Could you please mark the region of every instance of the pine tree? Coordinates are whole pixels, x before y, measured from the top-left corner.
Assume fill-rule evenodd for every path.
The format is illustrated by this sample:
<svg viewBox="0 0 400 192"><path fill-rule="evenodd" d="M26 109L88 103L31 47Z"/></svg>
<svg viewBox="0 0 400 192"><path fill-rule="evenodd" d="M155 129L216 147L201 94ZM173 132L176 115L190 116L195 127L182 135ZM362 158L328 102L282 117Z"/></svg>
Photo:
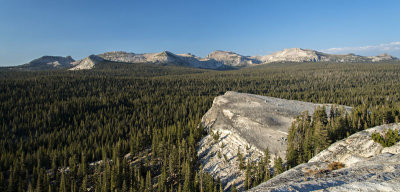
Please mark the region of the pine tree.
<svg viewBox="0 0 400 192"><path fill-rule="evenodd" d="M108 162L106 162L105 169L102 175L102 186L101 191L103 192L107 192L111 190L110 187L109 178L110 180L109 176L111 171L110 172L110 167Z"/></svg>
<svg viewBox="0 0 400 192"><path fill-rule="evenodd" d="M120 191L124 192L127 192L128 191L128 187L125 179L124 178L122 185L122 190Z"/></svg>
<svg viewBox="0 0 400 192"><path fill-rule="evenodd" d="M87 175L85 175L82 181L82 183L80 189L81 192L86 192L87 190L87 185L88 179Z"/></svg>
<svg viewBox="0 0 400 192"><path fill-rule="evenodd" d="M264 172L264 177L263 181L266 181L270 179L271 178L270 167L270 155L269 148L267 147L264 152L264 170L265 174Z"/></svg>
<svg viewBox="0 0 400 192"><path fill-rule="evenodd" d="M43 188L42 187L42 178L41 180L42 175L39 173L41 172L39 172L37 180L36 188L35 191L37 192L41 192Z"/></svg>
<svg viewBox="0 0 400 192"><path fill-rule="evenodd" d="M184 192L188 192L192 191L191 182L191 176L189 163L186 160L185 167L186 167L184 181L184 185L183 190Z"/></svg>
<svg viewBox="0 0 400 192"><path fill-rule="evenodd" d="M326 111L326 107L324 106L322 107L317 107L317 109L315 110L312 118L314 123L320 122L321 123L325 126L328 122Z"/></svg>
<svg viewBox="0 0 400 192"><path fill-rule="evenodd" d="M243 156L240 151L240 149L238 146L237 155L237 160L239 163L239 169L241 169L241 170L245 168L245 164Z"/></svg>
<svg viewBox="0 0 400 192"><path fill-rule="evenodd" d="M10 168L10 173L8 181L8 191L11 192L14 190L15 186L12 168Z"/></svg>
<svg viewBox="0 0 400 192"><path fill-rule="evenodd" d="M165 185L166 179L166 170L165 166L162 166L161 175L159 178L160 178L158 182L158 191L163 191L163 189L167 186Z"/></svg>
<svg viewBox="0 0 400 192"><path fill-rule="evenodd" d="M182 192L182 185L180 184L178 184L178 188L177 192Z"/></svg>
<svg viewBox="0 0 400 192"><path fill-rule="evenodd" d="M140 186L138 191L147 191L147 190L144 179L142 176L138 176L141 178L139 178Z"/></svg>
<svg viewBox="0 0 400 192"><path fill-rule="evenodd" d="M282 165L283 162L282 161L281 157L277 157L279 158L275 158L274 165L274 176L275 176L283 172L284 170L284 169Z"/></svg>
<svg viewBox="0 0 400 192"><path fill-rule="evenodd" d="M314 142L315 150L314 148L315 154L316 154L328 147L330 143L329 140L328 131L325 125L318 121L315 125L314 132Z"/></svg>
<svg viewBox="0 0 400 192"><path fill-rule="evenodd" d="M66 186L65 175L66 174L62 173L60 183L60 187L59 191L62 192L67 192Z"/></svg>
<svg viewBox="0 0 400 192"><path fill-rule="evenodd" d="M146 191L152 191L152 183L150 169L148 172L147 170L146 179Z"/></svg>
<svg viewBox="0 0 400 192"><path fill-rule="evenodd" d="M297 121L302 121L298 118L295 122L293 122L289 130L289 131L287 139L287 150L286 155L287 163L289 167L295 167L293 166L297 165L297 161L299 158L297 151L295 148L295 145L297 145L297 140L294 138L299 136L295 134L298 130L297 131L296 125L302 123Z"/></svg>
<svg viewBox="0 0 400 192"><path fill-rule="evenodd" d="M244 186L246 190L251 188L251 166L249 160L247 162L245 176Z"/></svg>

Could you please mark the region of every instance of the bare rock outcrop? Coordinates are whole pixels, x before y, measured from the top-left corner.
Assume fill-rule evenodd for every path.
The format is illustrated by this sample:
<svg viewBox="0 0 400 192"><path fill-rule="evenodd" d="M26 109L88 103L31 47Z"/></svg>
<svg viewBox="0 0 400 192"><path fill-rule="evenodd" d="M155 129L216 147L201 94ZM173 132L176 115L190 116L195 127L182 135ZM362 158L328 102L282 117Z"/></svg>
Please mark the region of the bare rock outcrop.
<svg viewBox="0 0 400 192"><path fill-rule="evenodd" d="M289 49L285 49L281 51L273 53L269 55L259 57L260 60L265 63L278 62L316 62L321 60L321 56L315 51L314 50L295 48L291 48Z"/></svg>
<svg viewBox="0 0 400 192"><path fill-rule="evenodd" d="M241 55L233 52L227 51L215 51L211 53L205 58L210 59L212 59L219 62L223 63L225 65L237 67L251 66L252 65L259 64L263 63L261 61L255 58L250 57Z"/></svg>
<svg viewBox="0 0 400 192"><path fill-rule="evenodd" d="M399 59L386 53L385 53L377 56L371 56L367 58L369 58L373 61L372 62L389 61L396 61Z"/></svg>
<svg viewBox="0 0 400 192"><path fill-rule="evenodd" d="M295 167L250 190L255 192L262 191L400 191L400 142L390 147L385 148L372 140L371 135L375 131L382 134L389 129L400 130L400 124L391 124L374 127L354 134L349 137L334 143L327 149L318 154L307 163L302 164ZM345 167L337 170L331 169L332 162L338 162L343 163Z"/></svg>
<svg viewBox="0 0 400 192"><path fill-rule="evenodd" d="M397 61L397 58L386 54L378 56L366 57L352 54L340 55L327 54L313 50L297 48L289 48L269 55L261 56L245 56L229 51L215 51L211 53L204 58L198 57L192 54L176 54L166 51L159 53L146 53L140 54L124 52L122 51L108 52L97 55L106 60L118 62L133 63L171 64L208 69L220 69L239 68L275 62L323 62L321 61L330 62L369 62L392 61Z"/></svg>
<svg viewBox="0 0 400 192"><path fill-rule="evenodd" d="M23 65L17 67L22 69L29 70L44 70L59 69L63 69L68 68L72 66L71 63L75 61L71 56L64 57L60 56L43 56L41 57L33 60Z"/></svg>
<svg viewBox="0 0 400 192"><path fill-rule="evenodd" d="M270 97L228 91L223 95L215 98L212 106L202 119L202 125L209 131L209 135L202 139L199 145L198 154L205 170L214 176L214 178L220 178L226 190L233 184L241 190L245 174L239 168L237 154L238 150L244 155L245 161L258 161L263 155L263 151L268 147L272 157L279 156L284 158L286 151L286 143L288 130L295 117L307 110L311 115L317 107L323 105L306 102L282 99ZM332 105L326 105L327 113Z"/></svg>
<svg viewBox="0 0 400 192"><path fill-rule="evenodd" d="M398 58L392 56L387 54L384 54L376 56L363 56L352 54L336 55L338 54L329 54L313 50L308 49L294 48L290 48L288 49L284 49L281 51L276 52L269 55L253 57L259 60L263 63L280 62L348 62L352 63L357 62L361 63L370 62L393 61L398 61Z"/></svg>
<svg viewBox="0 0 400 192"><path fill-rule="evenodd" d="M106 60L118 62L133 63L140 63L163 64L172 64L191 67L209 69L222 69L225 67L223 63L213 60L214 59L201 58L191 54L176 54L166 51L159 53L147 53L139 54L131 53L120 51L114 52L108 52L97 55Z"/></svg>
<svg viewBox="0 0 400 192"><path fill-rule="evenodd" d="M85 70L94 68L97 63L104 61L104 59L98 56L94 55L90 55L90 56L84 59L77 61L73 62L72 64L74 67L68 70Z"/></svg>

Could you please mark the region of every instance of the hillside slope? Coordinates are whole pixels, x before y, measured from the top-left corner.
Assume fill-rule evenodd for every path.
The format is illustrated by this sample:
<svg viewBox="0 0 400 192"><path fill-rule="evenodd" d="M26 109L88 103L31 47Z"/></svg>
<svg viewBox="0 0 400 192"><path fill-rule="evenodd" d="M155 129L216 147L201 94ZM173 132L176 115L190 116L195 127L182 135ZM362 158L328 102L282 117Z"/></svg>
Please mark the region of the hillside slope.
<svg viewBox="0 0 400 192"><path fill-rule="evenodd" d="M71 56L64 57L60 56L43 56L41 57L33 60L25 64L16 67L18 68L26 70L45 70L60 69L64 69L69 68L73 65L71 63L75 61Z"/></svg>
<svg viewBox="0 0 400 192"><path fill-rule="evenodd" d="M309 191L313 190L328 191L400 191L400 142L390 147L385 148L372 140L371 135L375 131L382 134L387 129L400 130L400 124L391 124L374 127L354 134L347 138L333 144L328 148L314 157L307 163L302 164L295 167L248 191ZM333 162L340 162L344 164L344 168L336 170L330 170L329 165Z"/></svg>
<svg viewBox="0 0 400 192"><path fill-rule="evenodd" d="M256 161L263 156L263 151L268 147L273 157L277 155L283 158L285 157L287 137L288 130L295 117L307 110L311 115L317 106L323 105L306 102L290 100L228 91L223 95L215 98L212 106L202 118L202 125L209 131L209 135L202 139L198 150L198 154L205 170L213 175L215 179L220 178L226 189L234 184L241 190L243 186L244 174L239 168L239 164L237 161L237 151L239 150L244 156L245 160ZM330 105L326 105L327 114L329 113ZM218 139L212 136L218 134Z"/></svg>
<svg viewBox="0 0 400 192"><path fill-rule="evenodd" d="M90 55L90 56L84 59L70 63L74 66L68 70L77 70L90 69L94 68L94 66L98 63L102 61L104 61L104 59L98 56L94 55Z"/></svg>
<svg viewBox="0 0 400 192"><path fill-rule="evenodd" d="M134 63L140 63L163 64L171 64L198 68L211 69L224 69L224 64L220 62L211 59L203 59L191 54L176 54L166 51L159 53L150 53L138 54L125 52L121 51L115 52L108 52L97 55L106 60L117 62Z"/></svg>

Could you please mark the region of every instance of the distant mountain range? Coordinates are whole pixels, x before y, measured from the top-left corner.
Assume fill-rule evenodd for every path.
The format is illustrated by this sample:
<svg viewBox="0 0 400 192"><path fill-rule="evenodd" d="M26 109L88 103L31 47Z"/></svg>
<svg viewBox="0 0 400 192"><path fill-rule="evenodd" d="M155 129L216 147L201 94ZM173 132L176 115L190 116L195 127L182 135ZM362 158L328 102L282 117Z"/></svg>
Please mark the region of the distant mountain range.
<svg viewBox="0 0 400 192"><path fill-rule="evenodd" d="M57 56L44 56L22 65L15 67L28 70L45 70L58 69L81 70L86 70L94 68L96 64L103 61L107 61L129 63L144 63L166 65L175 65L192 67L196 68L213 69L226 69L239 68L277 62L357 62L361 63L387 61L399 61L399 59L390 55L386 54L375 56L363 56L352 54L340 55L328 54L313 50L297 48L290 48L267 55L263 56L244 56L233 52L223 51L215 51L211 53L204 58L198 57L189 53L187 54L176 54L166 51L159 53L151 53L137 54L120 51L108 52L97 55L91 55L86 58L76 61L70 56L65 57Z"/></svg>

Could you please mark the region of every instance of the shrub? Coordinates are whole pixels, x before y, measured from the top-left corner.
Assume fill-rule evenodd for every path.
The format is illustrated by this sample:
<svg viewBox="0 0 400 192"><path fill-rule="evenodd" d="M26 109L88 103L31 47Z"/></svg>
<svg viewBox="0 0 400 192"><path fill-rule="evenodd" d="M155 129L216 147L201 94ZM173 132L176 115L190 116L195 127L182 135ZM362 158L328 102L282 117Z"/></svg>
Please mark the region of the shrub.
<svg viewBox="0 0 400 192"><path fill-rule="evenodd" d="M384 147L388 147L392 146L398 142L400 141L400 137L397 129L391 130L393 129L387 129L389 130L385 131L383 137L380 133L374 132L371 136L374 141L381 144Z"/></svg>
<svg viewBox="0 0 400 192"><path fill-rule="evenodd" d="M333 170L337 170L342 168L346 166L342 163L340 162L333 162L328 165L328 170L333 171Z"/></svg>
<svg viewBox="0 0 400 192"><path fill-rule="evenodd" d="M220 137L220 134L218 130L216 133L211 132L212 134L213 139L216 141L218 141Z"/></svg>

